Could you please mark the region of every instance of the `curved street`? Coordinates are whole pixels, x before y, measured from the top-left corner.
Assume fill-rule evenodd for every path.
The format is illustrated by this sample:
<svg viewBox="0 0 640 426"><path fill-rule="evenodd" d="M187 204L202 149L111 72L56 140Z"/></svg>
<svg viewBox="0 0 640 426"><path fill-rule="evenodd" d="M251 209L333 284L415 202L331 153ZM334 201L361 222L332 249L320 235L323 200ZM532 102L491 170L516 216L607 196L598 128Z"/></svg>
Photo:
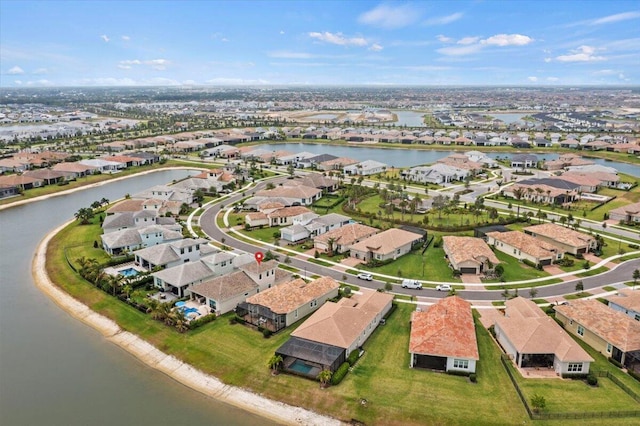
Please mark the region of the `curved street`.
<svg viewBox="0 0 640 426"><path fill-rule="evenodd" d="M232 233L225 232L217 226L216 217L221 211L221 206L228 206L238 201L249 193L262 189L270 182L276 184L286 181L287 177L278 177L260 181L251 187L246 187L233 193L221 200L217 200L209 205L203 207L204 211L199 218L199 225L204 233L212 239L220 243L224 237L224 245L250 253L275 249L268 244L251 244L235 238ZM602 274L589 277L579 278L559 283L536 287L537 292L536 297L547 299L550 303L554 303L564 295L576 292L576 283L581 280L585 291L606 286L612 286L618 288L626 287L624 282L631 281L634 270L640 268L640 259L634 259L618 264ZM292 255L290 266L297 268L302 276L319 275L330 276L337 280L362 287L374 289L384 288L386 281L375 279L371 281L360 280L354 275L345 272L346 266L342 270L337 267L329 267L316 264ZM469 301L487 302L503 300L502 289L466 289L455 292L460 296ZM419 290L405 289L395 284L393 293L415 296L420 298L439 298L446 297L448 293L426 288ZM528 296L529 289L525 285L519 290L522 296ZM612 227L607 231L613 231ZM280 257L285 255L278 253Z"/></svg>

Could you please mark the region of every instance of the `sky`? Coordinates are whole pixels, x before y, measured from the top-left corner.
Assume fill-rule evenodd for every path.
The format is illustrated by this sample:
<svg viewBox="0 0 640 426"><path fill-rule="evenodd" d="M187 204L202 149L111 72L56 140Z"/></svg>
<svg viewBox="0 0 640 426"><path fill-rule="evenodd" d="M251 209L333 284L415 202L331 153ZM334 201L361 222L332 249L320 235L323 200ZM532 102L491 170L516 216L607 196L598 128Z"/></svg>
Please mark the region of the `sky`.
<svg viewBox="0 0 640 426"><path fill-rule="evenodd" d="M640 85L640 0L610 1L583 0L423 1L184 1L46 1L0 0L0 87L83 86L143 86L334 85L409 86L514 85L519 86Z"/></svg>

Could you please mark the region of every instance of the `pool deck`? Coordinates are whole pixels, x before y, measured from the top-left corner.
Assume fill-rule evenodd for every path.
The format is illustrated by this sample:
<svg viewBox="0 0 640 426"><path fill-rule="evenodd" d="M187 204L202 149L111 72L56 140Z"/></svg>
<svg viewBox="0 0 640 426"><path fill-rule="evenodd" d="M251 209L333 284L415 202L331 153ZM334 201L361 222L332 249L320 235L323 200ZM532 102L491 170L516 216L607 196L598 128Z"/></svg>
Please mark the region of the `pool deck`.
<svg viewBox="0 0 640 426"><path fill-rule="evenodd" d="M118 275L120 270L129 269L134 269L139 272L137 274L148 272L143 268L137 265L133 262L129 262L121 264L110 267L104 268L104 272L109 275L114 276Z"/></svg>

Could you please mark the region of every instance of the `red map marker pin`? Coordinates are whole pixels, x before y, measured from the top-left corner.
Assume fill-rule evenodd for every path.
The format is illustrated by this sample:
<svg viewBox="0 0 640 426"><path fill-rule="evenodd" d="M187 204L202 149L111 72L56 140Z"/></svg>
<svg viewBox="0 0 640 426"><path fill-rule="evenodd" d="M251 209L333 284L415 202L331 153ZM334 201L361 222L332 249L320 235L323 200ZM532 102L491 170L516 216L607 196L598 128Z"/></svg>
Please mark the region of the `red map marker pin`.
<svg viewBox="0 0 640 426"><path fill-rule="evenodd" d="M264 254L261 252L256 252L254 256L259 265L261 265L260 264L264 258Z"/></svg>

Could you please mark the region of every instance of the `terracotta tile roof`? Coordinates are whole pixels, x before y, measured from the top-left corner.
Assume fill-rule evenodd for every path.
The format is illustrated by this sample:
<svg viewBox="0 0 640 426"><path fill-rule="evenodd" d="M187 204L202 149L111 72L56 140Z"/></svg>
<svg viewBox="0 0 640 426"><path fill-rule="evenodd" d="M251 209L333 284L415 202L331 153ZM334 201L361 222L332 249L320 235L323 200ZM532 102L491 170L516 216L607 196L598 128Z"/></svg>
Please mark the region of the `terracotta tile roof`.
<svg viewBox="0 0 640 426"><path fill-rule="evenodd" d="M351 248L351 250L362 251L370 251L374 253L387 254L409 243L411 243L421 238L423 236L396 228L392 228L354 244Z"/></svg>
<svg viewBox="0 0 640 426"><path fill-rule="evenodd" d="M263 219L267 220L267 215L261 212L252 212L245 215L245 218L253 221Z"/></svg>
<svg viewBox="0 0 640 426"><path fill-rule="evenodd" d="M334 238L336 243L345 246L351 244L355 241L368 236L373 235L380 231L379 229L358 223L354 223L329 231L314 238L314 241L327 243L329 239Z"/></svg>
<svg viewBox="0 0 640 426"><path fill-rule="evenodd" d="M601 184L600 180L592 176L583 174L565 173L558 177L558 179L565 180L572 183L578 184L582 186L596 187Z"/></svg>
<svg viewBox="0 0 640 426"><path fill-rule="evenodd" d="M31 177L23 175L6 175L4 176L0 176L0 184L10 186L15 186L28 184L32 184L38 182L43 182L42 179L36 178Z"/></svg>
<svg viewBox="0 0 640 426"><path fill-rule="evenodd" d="M284 207L274 211L268 214L268 217L272 218L287 217L297 216L306 213L313 213L309 208L302 206L293 206L291 207Z"/></svg>
<svg viewBox="0 0 640 426"><path fill-rule="evenodd" d="M523 252L536 258L544 258L550 256L555 256L556 252L564 253L562 249L552 244L539 240L532 236L519 231L509 231L507 232L492 232L485 234L488 236L513 247Z"/></svg>
<svg viewBox="0 0 640 426"><path fill-rule="evenodd" d="M589 246L594 239L593 237L567 227L551 223L542 224L530 226L523 229L525 232L530 233L535 236L540 235L554 240L554 241L574 247L578 247Z"/></svg>
<svg viewBox="0 0 640 426"><path fill-rule="evenodd" d="M586 329L592 332L624 352L640 350L640 321L636 321L622 312L613 310L597 300L591 299L587 300L572 300L566 305L555 306L555 311L570 319L575 321Z"/></svg>
<svg viewBox="0 0 640 426"><path fill-rule="evenodd" d="M251 262L240 266L239 269L255 274L259 274L260 272L269 270L277 268L278 262L275 260L270 260L268 261L264 261L259 264L256 262Z"/></svg>
<svg viewBox="0 0 640 426"><path fill-rule="evenodd" d="M247 303L264 306L268 308L273 312L279 314L286 314L312 301L339 289L339 285L332 277L322 277L308 283L301 279L290 281L268 289L252 296L247 299Z"/></svg>
<svg viewBox="0 0 640 426"><path fill-rule="evenodd" d="M636 215L640 213L640 202L637 202L613 209L610 211L610 215L612 213L616 214L623 215L629 214Z"/></svg>
<svg viewBox="0 0 640 426"><path fill-rule="evenodd" d="M607 297L606 300L614 303L626 309L631 310L636 312L640 312L640 290L625 289L620 291L617 295Z"/></svg>
<svg viewBox="0 0 640 426"><path fill-rule="evenodd" d="M143 204L145 200L141 199L126 199L109 208L106 212L107 214L125 212L132 212L141 211L143 208Z"/></svg>
<svg viewBox="0 0 640 426"><path fill-rule="evenodd" d="M409 352L413 353L446 357L455 357L478 360L479 356L473 318L470 304L456 295L442 299L424 311L413 311L411 322L411 330L409 346Z"/></svg>
<svg viewBox="0 0 640 426"><path fill-rule="evenodd" d="M261 190L256 192L256 196L273 197L295 198L306 199L311 198L316 196L323 191L316 188L299 185L295 186L279 186L275 188L268 190Z"/></svg>
<svg viewBox="0 0 640 426"><path fill-rule="evenodd" d="M346 157L340 157L335 159L322 162L320 164L326 167L337 166L346 166L359 163L357 162L359 161Z"/></svg>
<svg viewBox="0 0 640 426"><path fill-rule="evenodd" d="M96 169L96 167L84 165L74 162L64 162L62 163L58 163L51 168L54 170L69 172L85 172L90 171Z"/></svg>
<svg viewBox="0 0 640 426"><path fill-rule="evenodd" d="M482 264L487 260L495 264L501 263L495 255L487 243L482 238L451 236L443 236L443 246L445 251L454 265L457 265L463 262L470 261L478 264Z"/></svg>
<svg viewBox="0 0 640 426"><path fill-rule="evenodd" d="M553 353L561 362L592 362L593 360L584 349L551 318L545 315L532 301L519 297L506 301L505 317L497 318L496 324L504 333L507 338L513 345L517 352L527 354L548 354Z"/></svg>
<svg viewBox="0 0 640 426"><path fill-rule="evenodd" d="M350 298L343 298L337 303L327 302L313 314L290 335L292 336L343 348L349 348L365 330L366 328L377 316L382 314L385 307L390 304L393 299L393 295L374 291L366 291L361 294L355 294Z"/></svg>

